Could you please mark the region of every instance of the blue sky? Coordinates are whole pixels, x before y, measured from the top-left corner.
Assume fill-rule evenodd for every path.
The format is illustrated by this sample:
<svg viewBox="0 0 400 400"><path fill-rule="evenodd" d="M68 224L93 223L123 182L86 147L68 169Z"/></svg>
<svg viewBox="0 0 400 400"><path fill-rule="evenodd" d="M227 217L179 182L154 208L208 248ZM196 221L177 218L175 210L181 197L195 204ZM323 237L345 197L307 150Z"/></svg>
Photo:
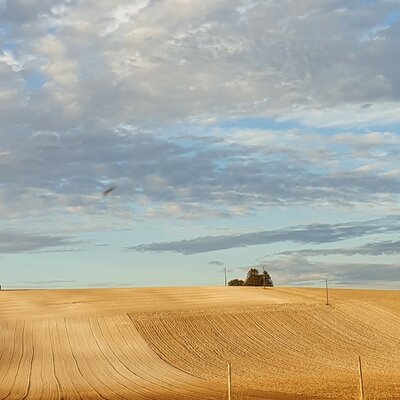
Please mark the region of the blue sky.
<svg viewBox="0 0 400 400"><path fill-rule="evenodd" d="M399 288L400 172L400 87L398 78L400 26L400 1L355 1L351 3L337 0L268 1L244 0L165 1L51 0L39 2L0 1L0 280L4 288L97 287L224 284L223 267L227 267L229 278L244 277L249 266L266 267L276 284L320 286L326 277L337 287ZM105 198L101 193L110 186L118 187Z"/></svg>

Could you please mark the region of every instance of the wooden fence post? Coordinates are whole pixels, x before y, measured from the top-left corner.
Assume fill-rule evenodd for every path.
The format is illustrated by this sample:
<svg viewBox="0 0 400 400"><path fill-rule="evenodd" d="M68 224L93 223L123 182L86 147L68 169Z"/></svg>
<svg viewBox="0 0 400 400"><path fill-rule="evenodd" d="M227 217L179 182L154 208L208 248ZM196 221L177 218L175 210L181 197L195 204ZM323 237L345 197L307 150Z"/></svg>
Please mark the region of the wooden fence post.
<svg viewBox="0 0 400 400"><path fill-rule="evenodd" d="M363 381L362 365L361 360L361 356L359 356L359 376L360 394L360 400L365 400L364 386Z"/></svg>
<svg viewBox="0 0 400 400"><path fill-rule="evenodd" d="M227 379L228 385L228 400L231 400L231 365L228 361L228 381Z"/></svg>

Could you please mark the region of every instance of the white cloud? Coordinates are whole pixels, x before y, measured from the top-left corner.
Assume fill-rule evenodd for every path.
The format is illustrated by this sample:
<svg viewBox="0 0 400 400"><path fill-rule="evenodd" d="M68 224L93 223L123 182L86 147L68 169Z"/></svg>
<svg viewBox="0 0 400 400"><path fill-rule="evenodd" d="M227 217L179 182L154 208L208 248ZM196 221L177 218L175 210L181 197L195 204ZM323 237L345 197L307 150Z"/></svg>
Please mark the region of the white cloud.
<svg viewBox="0 0 400 400"><path fill-rule="evenodd" d="M140 11L148 7L150 0L138 0L133 4L131 4L122 6L118 6L111 14L111 18L114 21L108 25L105 30L104 34L106 35L111 33L117 30L120 26L122 24L129 22L133 17L138 15Z"/></svg>
<svg viewBox="0 0 400 400"><path fill-rule="evenodd" d="M109 204L96 200L105 184L111 182L121 188L113 203L116 226L133 217L174 218L181 214L190 219L246 215L268 206L373 204L378 207L396 203L398 192L398 141L396 132L372 132L361 135L352 132L352 127L400 122L400 87L398 83L398 30L393 26L379 33L385 39L380 43L359 41L360 37L381 23L397 5L382 1L363 7L346 5L346 11L335 1L294 1L212 0L202 1L172 0L166 1L50 0L36 1L14 0L7 3L0 20L8 26L0 32L0 139L1 216L15 221L22 217L47 219L49 213L60 217L104 215ZM323 135L305 127L281 131L271 129L226 129L218 127L218 121L263 116L298 122L311 127L349 127L346 133Z"/></svg>
<svg viewBox="0 0 400 400"><path fill-rule="evenodd" d="M129 228L134 224L137 233L151 220L158 227L161 219L186 226L185 233L201 239L185 245L210 248L209 232L215 233L215 221L232 223L234 233L264 213L279 208L289 215L299 205L321 216L320 208L334 210L339 226L343 211L355 206L382 215L398 209L400 158L400 145L397 125L400 121L400 85L398 77L400 30L390 19L398 10L398 1L355 2L308 0L136 0L13 0L0 2L0 214L4 241L7 232L20 232L27 225L38 232L95 232ZM73 246L68 236L15 234L2 251L57 250ZM276 266L288 267L290 277L280 270L282 282L321 278L333 264L321 268L306 258L277 259ZM255 235L221 238L223 242L253 244L266 239ZM112 196L103 199L101 192L109 185L119 186ZM385 266L381 275L391 280L395 266ZM354 279L355 275L347 274L342 267L337 282ZM261 122L257 129L244 127L256 116ZM160 236L176 242L169 230L160 232ZM365 272L375 280L372 263ZM361 265L345 266L360 274ZM385 243L387 253L398 243ZM347 238L358 236L352 230ZM293 274L296 263L302 267Z"/></svg>
<svg viewBox="0 0 400 400"><path fill-rule="evenodd" d="M289 120L296 120L307 126L322 127L326 128L333 127L343 127L348 128L360 127L367 128L372 125L388 125L400 122L400 102L383 102L375 104L349 104L330 108L326 107L322 108L299 108L289 112L284 117L278 118L282 121Z"/></svg>
<svg viewBox="0 0 400 400"><path fill-rule="evenodd" d="M26 68L42 71L51 80L28 105L28 122L39 125L39 119L47 119L60 129L76 124L79 120L98 119L111 125L122 122L145 122L152 118L164 123L202 115L255 114L298 119L309 125L328 126L351 126L381 122L398 121L400 88L397 82L397 57L398 31L393 27L384 30L384 43L360 42L358 38L380 24L395 8L395 4L381 1L362 7L351 6L344 12L338 12L338 3L332 0L322 4L314 0L294 3L288 0L277 2L210 0L200 2L179 0L159 1L142 0L134 2L120 0L117 4L107 1L60 1L26 2L17 0L8 2L4 18L11 27L5 34L8 41L15 40L18 56L6 57L13 69L21 70L21 62L28 54L38 58ZM374 103L367 111L360 108L364 103ZM98 32L108 32L102 37Z"/></svg>
<svg viewBox="0 0 400 400"><path fill-rule="evenodd" d="M0 55L0 63L2 62L6 64L15 72L20 72L23 68L23 63L19 61L16 60L11 52L3 51Z"/></svg>

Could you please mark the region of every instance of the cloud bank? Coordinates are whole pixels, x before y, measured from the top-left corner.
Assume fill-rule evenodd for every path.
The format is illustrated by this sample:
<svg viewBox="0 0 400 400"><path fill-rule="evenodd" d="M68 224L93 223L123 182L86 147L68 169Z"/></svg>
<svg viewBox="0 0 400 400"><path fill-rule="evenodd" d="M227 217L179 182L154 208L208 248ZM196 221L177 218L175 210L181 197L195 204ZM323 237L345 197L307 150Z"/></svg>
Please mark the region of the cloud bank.
<svg viewBox="0 0 400 400"><path fill-rule="evenodd" d="M331 204L348 206L360 203L380 204L393 201L398 193L398 138L396 132L334 132L334 137L315 131L318 127L343 129L398 123L400 86L397 78L399 27L397 1L353 2L308 0L297 3L290 1L225 0L196 2L140 0L135 2L121 0L116 4L108 1L48 0L39 2L5 1L0 17L0 105L0 215L6 219L47 217L49 211L54 215L102 216L107 209L97 196L110 182L120 187L115 225L132 218L132 204L136 203L134 218L198 218L227 217L252 212L262 206ZM246 129L241 121L254 118L266 118L261 130ZM295 124L295 129L268 129L271 121ZM226 121L233 122L233 129L223 128Z"/></svg>
<svg viewBox="0 0 400 400"><path fill-rule="evenodd" d="M75 240L69 237L61 236L52 236L41 234L29 234L20 232L4 231L0 231L0 253L6 254L21 253L45 250L51 250L59 248L65 248L68 246L72 246L83 243L81 241Z"/></svg>
<svg viewBox="0 0 400 400"><path fill-rule="evenodd" d="M0 0L0 189L0 253L49 252L65 251L88 233L108 244L105 232L135 230L140 236L150 225L160 227L159 242L129 246L132 252L195 254L283 242L306 245L344 243L282 254L278 257L303 259L303 265L313 256L375 256L396 254L398 225L397 216L382 217L399 211L398 198L400 191L400 82L398 78L400 28L399 1L289 0L208 0L200 1L164 0L46 0L40 1ZM292 211L299 208L318 211L303 224L271 231L253 220L279 209ZM251 226L252 232L219 236L214 224L232 226L237 220L239 226ZM336 211L337 224L311 224L307 222L324 220L323 210ZM361 210L365 221L341 223L350 210ZM112 185L118 188L105 199L101 192ZM184 234L170 232L175 223L184 228ZM121 247L138 242L136 237L126 239ZM351 249L346 240L361 239ZM353 263L346 266L357 272L361 268ZM115 242L103 251L117 251ZM383 240L368 239L379 234Z"/></svg>
<svg viewBox="0 0 400 400"><path fill-rule="evenodd" d="M277 230L254 232L242 234L198 237L193 239L167 242L144 244L128 247L128 250L143 252L176 252L187 255L236 248L258 245L265 245L275 243L288 241L305 244L318 244L335 242L376 234L385 234L399 232L400 228L400 217L396 216L392 216L381 219L337 224L314 224L294 226Z"/></svg>

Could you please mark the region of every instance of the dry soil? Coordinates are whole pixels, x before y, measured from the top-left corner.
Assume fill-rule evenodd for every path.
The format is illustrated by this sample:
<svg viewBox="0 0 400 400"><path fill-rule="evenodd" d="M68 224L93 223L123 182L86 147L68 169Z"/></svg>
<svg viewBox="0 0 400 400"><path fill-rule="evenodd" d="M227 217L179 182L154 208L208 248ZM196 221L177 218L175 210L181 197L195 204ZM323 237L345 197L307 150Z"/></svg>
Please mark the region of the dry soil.
<svg viewBox="0 0 400 400"><path fill-rule="evenodd" d="M330 305L325 305L325 293L323 289L223 287L182 287L174 288L0 291L0 399L183 399L226 399L227 361L232 365L233 400L256 399L294 400L319 399L356 399L358 390L358 355L362 357L366 395L369 400L400 399L400 291L330 290Z"/></svg>

